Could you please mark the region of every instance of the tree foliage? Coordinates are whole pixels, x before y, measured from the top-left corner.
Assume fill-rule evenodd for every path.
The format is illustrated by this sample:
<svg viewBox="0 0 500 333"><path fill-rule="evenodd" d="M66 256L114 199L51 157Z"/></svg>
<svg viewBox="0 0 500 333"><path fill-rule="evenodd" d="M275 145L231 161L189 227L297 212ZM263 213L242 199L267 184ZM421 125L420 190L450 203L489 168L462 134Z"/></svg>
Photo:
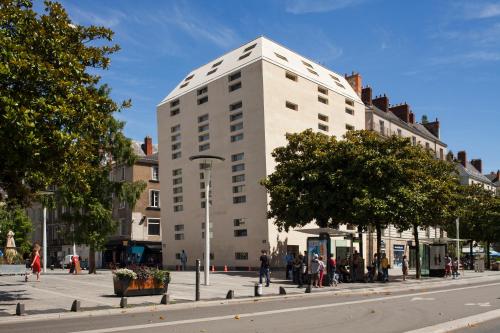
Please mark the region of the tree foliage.
<svg viewBox="0 0 500 333"><path fill-rule="evenodd" d="M0 55L0 166L0 186L8 193L8 200L26 206L34 193L53 185L66 185L81 193L90 193L95 171L101 168L103 161L112 156L116 162L131 158L130 143L122 134L123 124L112 116L129 105L128 101L118 105L109 96L110 89L105 85L100 84L100 77L94 73L99 69L107 69L110 62L109 56L120 48L116 45L105 45L112 41L113 31L103 27L74 25L60 3L45 2L45 14L35 13L30 0L0 0L0 44L2 48Z"/></svg>
<svg viewBox="0 0 500 333"><path fill-rule="evenodd" d="M26 254L30 253L31 247L31 239L32 225L31 221L27 215L25 210L20 207L16 207L3 205L0 205L0 248L4 248L6 246L7 234L9 230L13 231L17 249L20 254Z"/></svg>

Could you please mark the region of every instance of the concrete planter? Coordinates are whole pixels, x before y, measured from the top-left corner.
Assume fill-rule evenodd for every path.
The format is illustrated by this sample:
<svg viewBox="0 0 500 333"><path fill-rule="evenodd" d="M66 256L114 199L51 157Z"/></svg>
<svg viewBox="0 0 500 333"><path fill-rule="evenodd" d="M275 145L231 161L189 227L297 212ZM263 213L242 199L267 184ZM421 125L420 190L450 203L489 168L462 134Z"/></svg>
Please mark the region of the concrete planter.
<svg viewBox="0 0 500 333"><path fill-rule="evenodd" d="M168 285L157 281L152 278L149 278L145 280L122 279L120 280L115 276L113 277L114 289L114 293L119 296L138 296L159 295L167 292Z"/></svg>
<svg viewBox="0 0 500 333"><path fill-rule="evenodd" d="M0 275L22 275L26 274L27 269L25 264L0 264Z"/></svg>

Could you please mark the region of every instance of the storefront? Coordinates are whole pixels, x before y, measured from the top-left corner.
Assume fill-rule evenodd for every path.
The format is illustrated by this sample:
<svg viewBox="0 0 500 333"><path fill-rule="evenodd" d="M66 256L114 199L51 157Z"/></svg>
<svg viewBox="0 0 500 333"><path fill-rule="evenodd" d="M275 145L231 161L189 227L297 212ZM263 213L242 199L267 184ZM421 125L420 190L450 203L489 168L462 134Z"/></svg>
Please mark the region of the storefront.
<svg viewBox="0 0 500 333"><path fill-rule="evenodd" d="M405 254L405 245L395 244L393 246L393 259L392 266L395 268L402 268L403 258L403 257Z"/></svg>

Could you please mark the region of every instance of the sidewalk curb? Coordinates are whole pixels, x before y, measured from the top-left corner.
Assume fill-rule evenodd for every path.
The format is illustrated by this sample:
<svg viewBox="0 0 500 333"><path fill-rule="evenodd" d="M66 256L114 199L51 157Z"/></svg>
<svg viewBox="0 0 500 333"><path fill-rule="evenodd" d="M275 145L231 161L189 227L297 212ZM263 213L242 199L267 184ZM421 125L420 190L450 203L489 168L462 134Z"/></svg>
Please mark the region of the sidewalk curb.
<svg viewBox="0 0 500 333"><path fill-rule="evenodd" d="M318 290L310 294L302 293L296 293L284 295L275 294L261 297L247 297L230 299L203 300L198 302L192 301L183 303L163 305L159 304L155 305L139 306L125 309L117 307L109 309L85 311L84 309L80 312L66 312L20 316L2 317L0 323L0 327L4 325L37 321L91 317L97 317L124 314L144 313L171 310L178 310L200 308L221 305L225 305L240 304L271 301L282 299L282 300L315 296L357 296L361 295L365 296L405 291L412 292L438 288L444 286L449 286L451 281L461 285L469 285L484 282L499 277L496 275L486 275L477 277L454 280L416 281L412 284L405 285L406 288L400 285L393 285L369 287L357 289L326 290L322 291Z"/></svg>

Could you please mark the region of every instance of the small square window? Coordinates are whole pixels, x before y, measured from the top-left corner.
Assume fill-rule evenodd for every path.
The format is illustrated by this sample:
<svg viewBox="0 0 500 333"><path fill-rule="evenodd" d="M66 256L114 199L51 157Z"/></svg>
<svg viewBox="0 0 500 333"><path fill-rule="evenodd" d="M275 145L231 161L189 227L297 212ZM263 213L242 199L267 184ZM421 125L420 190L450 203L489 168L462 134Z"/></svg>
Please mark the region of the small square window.
<svg viewBox="0 0 500 333"><path fill-rule="evenodd" d="M323 114L318 114L318 119L322 121L328 122L329 118L329 117Z"/></svg>
<svg viewBox="0 0 500 333"><path fill-rule="evenodd" d="M174 178L173 181L173 185L177 185L182 184L182 178Z"/></svg>
<svg viewBox="0 0 500 333"><path fill-rule="evenodd" d="M349 99L345 99L345 103L349 105L354 107L354 101Z"/></svg>
<svg viewBox="0 0 500 333"><path fill-rule="evenodd" d="M199 99L198 100L198 105L204 104L204 103L208 102L208 96L205 96Z"/></svg>
<svg viewBox="0 0 500 333"><path fill-rule="evenodd" d="M177 159L181 157L181 152L177 152L172 154L172 159Z"/></svg>
<svg viewBox="0 0 500 333"><path fill-rule="evenodd" d="M243 129L243 123L241 122L242 123L238 123L230 126L230 131L232 132L237 131Z"/></svg>
<svg viewBox="0 0 500 333"><path fill-rule="evenodd" d="M229 82L241 78L241 71L239 71L234 73L233 73L228 76L228 80Z"/></svg>
<svg viewBox="0 0 500 333"><path fill-rule="evenodd" d="M243 50L243 54L244 53L253 49L257 44L255 43L247 47Z"/></svg>
<svg viewBox="0 0 500 333"><path fill-rule="evenodd" d="M237 197L233 197L233 204L237 204L246 203L246 196L235 196Z"/></svg>
<svg viewBox="0 0 500 333"><path fill-rule="evenodd" d="M320 96L318 96L318 101L321 103L328 105L328 99Z"/></svg>
<svg viewBox="0 0 500 333"><path fill-rule="evenodd" d="M275 54L274 52L275 56L285 61L288 61L288 59L284 56L275 52Z"/></svg>
<svg viewBox="0 0 500 333"><path fill-rule="evenodd" d="M175 203L179 203L183 202L183 197L181 196L174 196L173 198L173 202Z"/></svg>
<svg viewBox="0 0 500 333"><path fill-rule="evenodd" d="M232 165L232 172L240 172L245 170L245 164L243 163L240 164Z"/></svg>
<svg viewBox="0 0 500 333"><path fill-rule="evenodd" d="M231 137L231 142L235 142L243 140L244 135L242 134L244 133L239 133L241 134L233 135Z"/></svg>
<svg viewBox="0 0 500 333"><path fill-rule="evenodd" d="M174 208L174 212L178 212L183 211L183 205L175 205Z"/></svg>
<svg viewBox="0 0 500 333"><path fill-rule="evenodd" d="M182 169L175 169L173 170L172 171L172 175L174 176L178 176L182 175Z"/></svg>
<svg viewBox="0 0 500 333"><path fill-rule="evenodd" d="M231 122L234 121L238 120L243 118L243 116L242 112L238 112L240 113L232 114L230 116L230 120Z"/></svg>
<svg viewBox="0 0 500 333"><path fill-rule="evenodd" d="M240 101L235 103L234 103L229 106L229 110L232 111L242 108L242 101Z"/></svg>
<svg viewBox="0 0 500 333"><path fill-rule="evenodd" d="M246 237L247 235L247 229L237 229L239 230L234 230L234 236L237 237Z"/></svg>
<svg viewBox="0 0 500 333"><path fill-rule="evenodd" d="M346 130L350 131L355 129L353 125L347 124L346 125Z"/></svg>
<svg viewBox="0 0 500 333"><path fill-rule="evenodd" d="M236 186L233 186L232 188L232 192L233 194L242 193L244 191L245 185L240 185Z"/></svg>
<svg viewBox="0 0 500 333"><path fill-rule="evenodd" d="M183 192L183 188L181 187L174 187L173 190L173 194L179 194Z"/></svg>
<svg viewBox="0 0 500 333"><path fill-rule="evenodd" d="M242 175L238 175L232 176L232 182L234 183L241 182L245 181L245 174L240 174Z"/></svg>
<svg viewBox="0 0 500 333"><path fill-rule="evenodd" d="M183 231L184 231L184 225L182 224L177 224L179 225L174 225L174 231L178 232Z"/></svg>
<svg viewBox="0 0 500 333"><path fill-rule="evenodd" d="M234 84L233 84L229 86L229 92L231 92L237 90L241 88L242 84L243 83L239 82Z"/></svg>
<svg viewBox="0 0 500 333"><path fill-rule="evenodd" d="M248 252L236 252L235 255L235 260L248 260Z"/></svg>
<svg viewBox="0 0 500 333"><path fill-rule="evenodd" d="M201 142L209 140L209 134L207 133L202 135L201 134L198 138L198 141Z"/></svg>
<svg viewBox="0 0 500 333"><path fill-rule="evenodd" d="M298 105L288 101L286 101L286 107L293 110L298 111Z"/></svg>
<svg viewBox="0 0 500 333"><path fill-rule="evenodd" d="M318 86L318 92L322 93L323 94L328 95L328 89L324 87Z"/></svg>
<svg viewBox="0 0 500 333"><path fill-rule="evenodd" d="M148 230L148 235L160 235L160 219L152 218L151 218L147 220Z"/></svg>
<svg viewBox="0 0 500 333"><path fill-rule="evenodd" d="M176 132L180 130L180 124L176 125L171 127L171 133L172 133Z"/></svg>
<svg viewBox="0 0 500 333"><path fill-rule="evenodd" d="M200 123L206 121L208 121L209 117L209 115L207 114L203 115L198 117L198 122Z"/></svg>
<svg viewBox="0 0 500 333"><path fill-rule="evenodd" d="M182 143L178 142L172 145L172 150L174 150L172 151L177 150L181 148L181 144Z"/></svg>
<svg viewBox="0 0 500 333"><path fill-rule="evenodd" d="M197 90L197 94L198 96L204 94L208 92L208 87L206 86L204 87L203 87Z"/></svg>
<svg viewBox="0 0 500 333"><path fill-rule="evenodd" d="M318 124L318 129L324 131L328 132L328 126L323 124Z"/></svg>
<svg viewBox="0 0 500 333"><path fill-rule="evenodd" d="M198 126L198 131L201 132L208 131L209 129L209 125L207 124L203 124L205 125Z"/></svg>
<svg viewBox="0 0 500 333"><path fill-rule="evenodd" d="M174 235L176 241L177 240L184 240L184 233L179 233ZM173 206L176 207L178 206Z"/></svg>
<svg viewBox="0 0 500 333"><path fill-rule="evenodd" d="M180 133L176 134L171 136L171 141L174 142L180 140L181 136Z"/></svg>
<svg viewBox="0 0 500 333"><path fill-rule="evenodd" d="M180 101L178 99L170 102L170 106L173 107L179 105Z"/></svg>
<svg viewBox="0 0 500 333"><path fill-rule="evenodd" d="M346 106L345 111L346 113L352 115L354 115L354 110L350 108L347 108Z"/></svg>
<svg viewBox="0 0 500 333"><path fill-rule="evenodd" d="M247 219L243 218L236 218L238 219L233 219L233 225L236 227L244 226L245 224L245 220Z"/></svg>
<svg viewBox="0 0 500 333"><path fill-rule="evenodd" d="M204 144L199 146L199 151L204 151L210 149L210 144L208 143Z"/></svg>
<svg viewBox="0 0 500 333"><path fill-rule="evenodd" d="M238 60L241 60L247 57L251 54L251 52L247 52L249 53L246 53L239 57Z"/></svg>
<svg viewBox="0 0 500 333"><path fill-rule="evenodd" d="M293 81L297 82L298 80L298 76L292 73L288 72L285 73L286 78L287 78Z"/></svg>
<svg viewBox="0 0 500 333"><path fill-rule="evenodd" d="M207 71L207 76L212 74L216 72L217 70L217 68L215 68L213 69L208 72Z"/></svg>
<svg viewBox="0 0 500 333"><path fill-rule="evenodd" d="M235 154L231 155L231 161L234 162L238 161L243 160L244 156L244 153L237 153L239 154Z"/></svg>
<svg viewBox="0 0 500 333"><path fill-rule="evenodd" d="M180 113L180 109L178 108L170 111L170 116L174 116L179 114Z"/></svg>

